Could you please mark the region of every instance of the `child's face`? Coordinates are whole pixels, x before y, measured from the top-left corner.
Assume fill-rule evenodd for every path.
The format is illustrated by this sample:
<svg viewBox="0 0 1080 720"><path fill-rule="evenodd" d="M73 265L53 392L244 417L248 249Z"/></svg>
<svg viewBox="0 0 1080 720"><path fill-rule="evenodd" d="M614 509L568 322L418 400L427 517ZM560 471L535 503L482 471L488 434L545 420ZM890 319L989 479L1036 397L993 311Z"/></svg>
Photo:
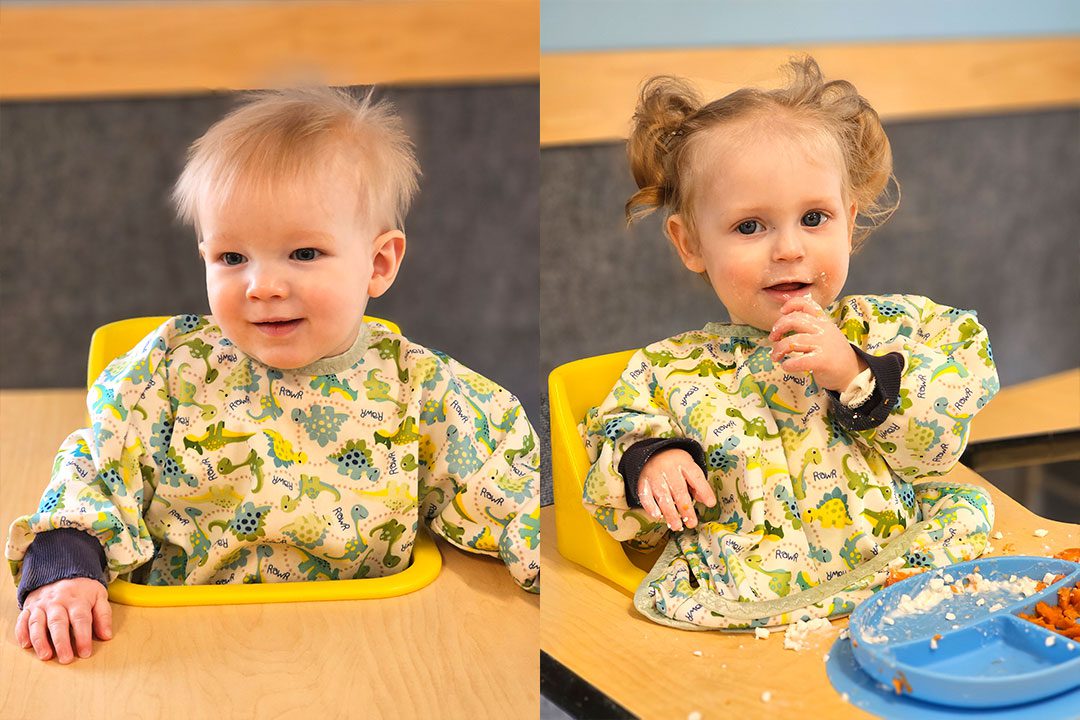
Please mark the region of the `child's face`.
<svg viewBox="0 0 1080 720"><path fill-rule="evenodd" d="M276 185L274 194L239 191L221 209L207 204L200 216L203 239L198 249L205 263L210 308L223 333L243 351L273 368L292 369L348 351L358 334L368 297L380 295L392 282L404 250L404 236L395 230L377 237L358 216L356 184L340 168L331 167L316 174L311 183L291 182Z"/></svg>
<svg viewBox="0 0 1080 720"><path fill-rule="evenodd" d="M697 162L707 163L694 199L696 237L692 237L682 216L670 216L667 229L686 266L695 272L704 272L734 323L746 324L769 331L780 316L780 309L789 298L808 294L824 308L838 296L847 276L856 205L844 202L840 155L831 147L816 150L786 133L770 134L752 134L730 151L714 138L705 138Z"/></svg>

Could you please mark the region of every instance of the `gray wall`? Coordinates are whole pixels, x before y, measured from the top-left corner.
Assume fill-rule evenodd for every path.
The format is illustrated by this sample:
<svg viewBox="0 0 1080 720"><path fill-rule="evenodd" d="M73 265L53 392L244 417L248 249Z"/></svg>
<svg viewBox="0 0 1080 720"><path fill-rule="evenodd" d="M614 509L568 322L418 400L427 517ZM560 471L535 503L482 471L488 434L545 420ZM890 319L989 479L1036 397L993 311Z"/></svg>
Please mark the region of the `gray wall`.
<svg viewBox="0 0 1080 720"><path fill-rule="evenodd" d="M166 200L188 145L234 104L228 94L190 97L14 103L0 104L0 307L0 387L75 387L85 383L86 348L94 327L127 316L208 312L203 275L192 231L176 224ZM420 194L407 221L409 251L402 271L389 294L370 303L368 312L395 320L410 338L446 352L520 396L531 419L538 417L538 86L510 86L389 89L383 92L397 104L416 143L423 172Z"/></svg>
<svg viewBox="0 0 1080 720"><path fill-rule="evenodd" d="M890 123L887 128L904 197L899 210L852 261L845 293L899 292L926 295L941 303L976 310L989 332L1003 386L1080 365L1080 251L1077 239L1080 211L1080 110L1073 110ZM622 218L622 205L634 189L621 144L546 149L541 152L541 371L546 375L556 365L582 357L635 347L726 317L711 288L681 265L654 217L628 231ZM545 483L545 501L550 502L550 482Z"/></svg>

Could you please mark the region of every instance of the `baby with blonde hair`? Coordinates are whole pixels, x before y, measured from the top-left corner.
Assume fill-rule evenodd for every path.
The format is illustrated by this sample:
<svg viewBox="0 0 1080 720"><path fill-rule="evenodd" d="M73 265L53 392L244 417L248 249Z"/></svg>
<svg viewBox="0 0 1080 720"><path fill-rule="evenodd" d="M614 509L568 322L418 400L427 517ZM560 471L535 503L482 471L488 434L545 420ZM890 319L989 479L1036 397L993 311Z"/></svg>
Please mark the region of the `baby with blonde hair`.
<svg viewBox="0 0 1080 720"><path fill-rule="evenodd" d="M503 559L513 579L526 590L539 592L538 454L532 429L516 397L442 353L429 349L364 318L367 301L386 292L394 281L405 253L404 219L418 187L419 168L409 139L391 105L339 89L314 87L253 93L193 144L174 192L178 216L195 226L212 315L172 317L102 372L87 397L92 426L72 433L61 447L38 510L13 521L5 551L19 586L16 639L45 661L55 654L62 664L91 654L93 635L106 640L112 634L106 584L121 575L152 585L247 583L382 577L407 568L420 522L458 548Z"/></svg>
<svg viewBox="0 0 1080 720"><path fill-rule="evenodd" d="M731 318L653 344L635 353L611 394L586 416L582 429L593 465L586 478L583 503L615 538L641 550L668 543L634 599L638 609L656 622L684 628L749 628L845 614L879 588L892 569L936 567L976 557L984 551L994 515L989 495L979 487L925 480L951 470L966 445L971 417L998 391L998 381L986 333L973 314L912 295L841 296L850 256L899 204L885 192L893 173L890 144L876 113L850 82L824 79L816 61L806 57L789 62L790 82L776 91L747 88L707 103L682 79L657 76L644 85L628 143L630 166L639 189L625 205L628 222L663 210L665 231L686 268L705 277Z"/></svg>

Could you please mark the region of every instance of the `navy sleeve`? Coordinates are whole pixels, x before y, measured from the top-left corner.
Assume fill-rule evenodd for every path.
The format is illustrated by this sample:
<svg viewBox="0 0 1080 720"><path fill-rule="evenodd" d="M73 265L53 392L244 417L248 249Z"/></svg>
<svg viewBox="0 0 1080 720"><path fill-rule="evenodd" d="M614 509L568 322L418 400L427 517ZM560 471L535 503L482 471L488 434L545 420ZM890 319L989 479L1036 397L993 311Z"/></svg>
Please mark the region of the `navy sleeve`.
<svg viewBox="0 0 1080 720"><path fill-rule="evenodd" d="M837 422L847 431L858 431L867 430L878 426L887 418L899 397L901 373L904 367L904 359L900 353L892 353L882 356L871 355L854 345L850 345L858 356L866 363L874 377L875 387L869 398L858 407L850 408L842 404L839 399L841 393L831 390L826 390L832 400L831 409Z"/></svg>
<svg viewBox="0 0 1080 720"><path fill-rule="evenodd" d="M691 455L698 466L707 474L704 451L699 443L690 438L651 438L637 442L625 451L620 461L618 469L624 480L626 487L626 497L630 507L641 507L641 503L636 490L639 477L644 466L652 456L662 451L674 448L683 449Z"/></svg>
<svg viewBox="0 0 1080 720"><path fill-rule="evenodd" d="M104 551L98 539L83 531L71 528L60 528L37 535L27 549L23 562L21 578L17 593L18 604L21 609L27 595L39 587L64 579L83 577L97 580L107 587L107 582L104 570L106 561Z"/></svg>

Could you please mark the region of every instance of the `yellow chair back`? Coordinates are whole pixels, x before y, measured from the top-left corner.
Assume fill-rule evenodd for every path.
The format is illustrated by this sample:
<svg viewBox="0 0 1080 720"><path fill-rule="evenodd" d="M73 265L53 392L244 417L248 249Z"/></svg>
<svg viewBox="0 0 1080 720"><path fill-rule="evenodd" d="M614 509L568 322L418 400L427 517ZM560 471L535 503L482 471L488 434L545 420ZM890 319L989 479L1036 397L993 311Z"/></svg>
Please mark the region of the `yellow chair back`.
<svg viewBox="0 0 1080 720"><path fill-rule="evenodd" d="M551 459L555 505L557 548L564 557L589 569L633 595L646 573L630 561L625 550L589 513L582 504L585 477L590 465L583 442L576 428L588 409L599 404L615 384L634 352L630 350L577 360L557 367L549 374L549 398L551 437Z"/></svg>

